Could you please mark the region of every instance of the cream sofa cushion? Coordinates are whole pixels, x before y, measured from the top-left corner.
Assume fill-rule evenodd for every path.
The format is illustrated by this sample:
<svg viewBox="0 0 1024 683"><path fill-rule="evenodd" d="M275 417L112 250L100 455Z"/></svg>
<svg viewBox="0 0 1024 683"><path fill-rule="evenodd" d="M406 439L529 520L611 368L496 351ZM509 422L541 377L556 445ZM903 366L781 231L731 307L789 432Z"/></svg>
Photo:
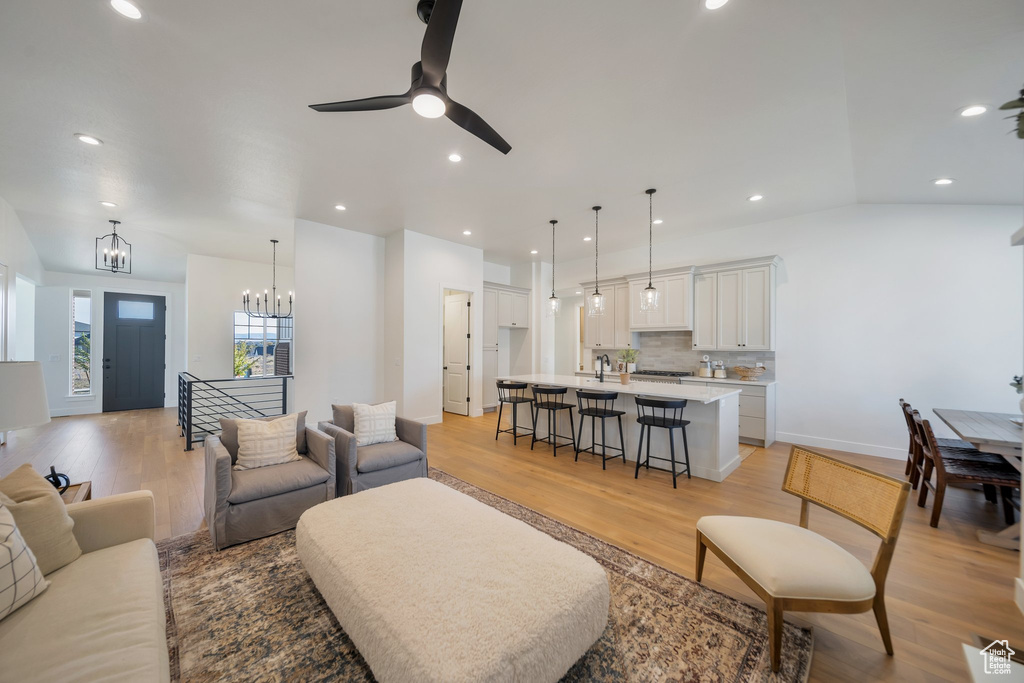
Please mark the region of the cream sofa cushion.
<svg viewBox="0 0 1024 683"><path fill-rule="evenodd" d="M859 601L874 598L875 584L868 570L858 559L838 545L814 532L792 524L759 518L732 516L706 516L698 520L697 529L775 598L821 599L843 601Z"/></svg>
<svg viewBox="0 0 1024 683"><path fill-rule="evenodd" d="M36 559L20 534L10 511L2 502L2 495L0 495L0 621L43 592L48 585L37 565Z"/></svg>
<svg viewBox="0 0 1024 683"><path fill-rule="evenodd" d="M141 539L82 555L79 559L48 576L50 587L41 595L0 622L0 681L120 681L134 683L140 681L169 681L169 672L163 592L156 548L150 539Z"/></svg>
<svg viewBox="0 0 1024 683"><path fill-rule="evenodd" d="M0 481L0 493L10 499L4 503L9 507L20 532L36 559L41 571L46 575L76 560L82 553L73 533L74 522L69 516L65 505L56 488L28 464L24 464Z"/></svg>
<svg viewBox="0 0 1024 683"><path fill-rule="evenodd" d="M238 439L238 457L234 466L234 470L245 470L293 462L300 459L297 450L296 434L297 416L292 414L271 421L255 420L241 420L237 421Z"/></svg>

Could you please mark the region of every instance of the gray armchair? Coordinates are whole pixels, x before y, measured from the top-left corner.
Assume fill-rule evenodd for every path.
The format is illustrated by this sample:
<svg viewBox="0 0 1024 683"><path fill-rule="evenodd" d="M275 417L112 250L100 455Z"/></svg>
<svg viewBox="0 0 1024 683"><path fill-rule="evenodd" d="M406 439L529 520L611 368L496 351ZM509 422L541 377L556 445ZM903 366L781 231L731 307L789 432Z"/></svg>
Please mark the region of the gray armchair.
<svg viewBox="0 0 1024 683"><path fill-rule="evenodd" d="M358 447L354 433L354 416L351 406L332 405L334 420L319 423L317 428L334 439L337 462L337 495L346 495L391 483L428 475L426 425L401 417L396 417L396 433L399 441Z"/></svg>
<svg viewBox="0 0 1024 683"><path fill-rule="evenodd" d="M304 412L296 438L300 460L283 464L238 471L231 469L237 458L237 428L233 420L222 420L222 437L208 436L205 440L205 477L204 510L212 541L217 550L294 528L301 514L310 507L335 498L337 474L336 469L335 440L317 429L304 427Z"/></svg>

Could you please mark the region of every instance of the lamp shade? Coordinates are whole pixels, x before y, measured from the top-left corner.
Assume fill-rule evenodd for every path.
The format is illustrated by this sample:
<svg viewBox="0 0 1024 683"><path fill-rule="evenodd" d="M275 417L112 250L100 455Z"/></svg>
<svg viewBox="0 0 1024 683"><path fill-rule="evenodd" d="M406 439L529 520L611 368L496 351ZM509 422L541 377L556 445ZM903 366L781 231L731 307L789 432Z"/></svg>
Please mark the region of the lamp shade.
<svg viewBox="0 0 1024 683"><path fill-rule="evenodd" d="M0 362L0 431L11 431L45 424L50 421L49 410L41 363L36 361L28 362L15 362Z"/></svg>

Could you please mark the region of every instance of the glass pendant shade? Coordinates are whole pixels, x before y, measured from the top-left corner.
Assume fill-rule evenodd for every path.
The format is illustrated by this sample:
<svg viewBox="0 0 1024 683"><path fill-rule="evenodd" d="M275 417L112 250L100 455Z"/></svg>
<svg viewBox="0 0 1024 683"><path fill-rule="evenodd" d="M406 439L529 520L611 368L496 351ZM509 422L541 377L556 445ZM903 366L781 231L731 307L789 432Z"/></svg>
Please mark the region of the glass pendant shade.
<svg viewBox="0 0 1024 683"><path fill-rule="evenodd" d="M653 312L658 310L659 300L659 292L651 283L642 291L641 295L640 308L641 312Z"/></svg>
<svg viewBox="0 0 1024 683"><path fill-rule="evenodd" d="M596 291L588 297L588 316L600 316L604 314L605 310L605 300L604 295L597 291Z"/></svg>
<svg viewBox="0 0 1024 683"><path fill-rule="evenodd" d="M552 317L558 315L560 311L561 306L561 302L559 298L553 294L548 300L547 314Z"/></svg>

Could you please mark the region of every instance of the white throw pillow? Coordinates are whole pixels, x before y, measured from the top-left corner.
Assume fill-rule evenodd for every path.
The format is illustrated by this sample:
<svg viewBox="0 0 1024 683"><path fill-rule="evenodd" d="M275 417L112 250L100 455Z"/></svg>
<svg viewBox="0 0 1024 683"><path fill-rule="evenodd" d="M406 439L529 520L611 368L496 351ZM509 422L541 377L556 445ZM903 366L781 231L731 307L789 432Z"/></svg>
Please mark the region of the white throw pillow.
<svg viewBox="0 0 1024 683"><path fill-rule="evenodd" d="M365 446L380 443L393 442L398 440L396 432L396 418L397 406L396 401L392 401L375 405L353 403L354 423L354 431L357 441L357 446Z"/></svg>
<svg viewBox="0 0 1024 683"><path fill-rule="evenodd" d="M0 502L0 620L31 600L45 590L49 584L44 578L37 564L35 557L23 539L14 521L13 515L5 505Z"/></svg>
<svg viewBox="0 0 1024 683"><path fill-rule="evenodd" d="M269 421L255 420L239 420L237 424L238 430L238 457L233 469L238 470L252 469L296 461L301 459L297 452L296 435L297 414L291 414L278 419Z"/></svg>

